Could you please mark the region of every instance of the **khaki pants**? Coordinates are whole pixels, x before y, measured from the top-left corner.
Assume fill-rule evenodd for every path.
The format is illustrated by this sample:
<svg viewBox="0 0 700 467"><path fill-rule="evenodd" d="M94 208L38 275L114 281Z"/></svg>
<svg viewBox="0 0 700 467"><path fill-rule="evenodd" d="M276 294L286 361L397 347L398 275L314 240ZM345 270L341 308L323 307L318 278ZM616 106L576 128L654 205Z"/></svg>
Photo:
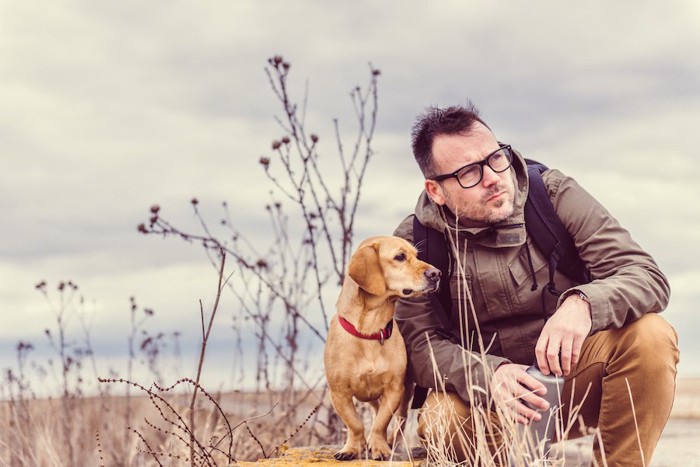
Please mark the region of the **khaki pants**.
<svg viewBox="0 0 700 467"><path fill-rule="evenodd" d="M581 405L577 415L582 418L586 428L598 427L600 434L594 444L594 454L597 465L620 466L634 466L649 465L655 447L670 414L675 392L676 367L679 356L676 333L672 326L657 314L648 314L620 329L599 332L585 339L579 364L565 382L563 396L563 421L569 420L571 408ZM443 393L432 391L419 413L418 434L426 442L438 446L444 446L454 459L476 465L502 465L507 457L506 430L502 430L498 415L492 411L479 417L474 417L470 406L453 393ZM567 438L579 437L589 433L578 430L580 423L574 422ZM488 455L495 460L483 461ZM492 423L483 423L487 416ZM481 433L480 437L475 437L474 432Z"/></svg>

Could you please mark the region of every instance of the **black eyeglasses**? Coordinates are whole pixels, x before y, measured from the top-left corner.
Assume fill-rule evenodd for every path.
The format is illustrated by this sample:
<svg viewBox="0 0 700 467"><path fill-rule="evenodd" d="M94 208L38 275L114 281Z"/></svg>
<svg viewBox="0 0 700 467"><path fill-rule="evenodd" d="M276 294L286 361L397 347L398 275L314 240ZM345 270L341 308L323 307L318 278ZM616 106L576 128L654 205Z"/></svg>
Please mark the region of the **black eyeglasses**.
<svg viewBox="0 0 700 467"><path fill-rule="evenodd" d="M507 170L511 166L513 157L511 146L501 144L499 149L493 152L481 161L468 164L451 173L434 176L429 179L439 182L451 178L456 178L461 187L466 189L477 185L482 179L484 166L487 165L496 173L501 173Z"/></svg>

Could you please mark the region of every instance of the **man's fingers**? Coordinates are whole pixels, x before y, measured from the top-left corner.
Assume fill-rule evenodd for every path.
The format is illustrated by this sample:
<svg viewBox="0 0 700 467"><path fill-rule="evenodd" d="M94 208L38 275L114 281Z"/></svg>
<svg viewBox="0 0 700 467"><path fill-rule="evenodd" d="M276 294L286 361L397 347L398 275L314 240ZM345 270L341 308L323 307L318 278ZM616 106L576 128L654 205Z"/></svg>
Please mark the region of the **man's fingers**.
<svg viewBox="0 0 700 467"><path fill-rule="evenodd" d="M577 336L574 340L572 346L571 370L575 369L579 361L583 344L585 340L585 336Z"/></svg>
<svg viewBox="0 0 700 467"><path fill-rule="evenodd" d="M501 394L501 398L506 406L509 406L520 423L528 423L533 420L538 421L542 417L538 410L546 410L549 406L547 401L536 395L530 390L520 385L516 385L512 390L504 390Z"/></svg>
<svg viewBox="0 0 700 467"><path fill-rule="evenodd" d="M561 358L561 368L564 375L568 375L571 371L573 358L572 355L572 343L571 339L566 339L562 341L560 354Z"/></svg>
<svg viewBox="0 0 700 467"><path fill-rule="evenodd" d="M546 352L548 341L547 335L543 332L538 340L535 348L535 352L537 363L537 365L543 374L548 375L550 372L550 368L546 356Z"/></svg>
<svg viewBox="0 0 700 467"><path fill-rule="evenodd" d="M549 409L549 403L540 396L546 394L546 386L526 373L526 377L522 378L528 386L520 385L518 389L514 391L516 408L518 415L527 421L534 420L540 420L541 416L540 411Z"/></svg>
<svg viewBox="0 0 700 467"><path fill-rule="evenodd" d="M546 400L539 396L529 391L528 393L520 397L520 401L528 403L525 405L532 410L537 411L546 410L549 408L549 404Z"/></svg>
<svg viewBox="0 0 700 467"><path fill-rule="evenodd" d="M523 406L518 408L518 412L522 415L526 417L532 418L537 410L545 410L549 408L548 402L540 396L546 395L547 390L545 386L538 380L527 373L523 373L518 380L519 383L517 388L512 391L517 400L519 405ZM539 419L539 416L534 419ZM524 401L527 405L523 404Z"/></svg>
<svg viewBox="0 0 700 467"><path fill-rule="evenodd" d="M550 340L547 347L546 356L550 371L559 377L563 373L560 365L560 350L561 340Z"/></svg>
<svg viewBox="0 0 700 467"><path fill-rule="evenodd" d="M496 404L508 409L509 413L520 423L526 424L539 420L544 415L540 412L549 409L549 403L541 397L547 393L546 386L531 375L527 373L525 365L510 364L499 367L494 374L494 378L491 383L491 388L494 400Z"/></svg>
<svg viewBox="0 0 700 467"><path fill-rule="evenodd" d="M532 421L536 421L540 420L542 415L536 410L533 409L524 404L519 398L508 398L503 403L503 407L508 407L514 417L519 423L526 424Z"/></svg>
<svg viewBox="0 0 700 467"><path fill-rule="evenodd" d="M545 395L547 391L546 386L528 373L524 372L519 376L518 380L520 391L516 396L521 397L528 393L535 393L540 396Z"/></svg>
<svg viewBox="0 0 700 467"><path fill-rule="evenodd" d="M517 416L518 422L522 424L528 424L532 421L539 421L543 415L537 411L532 409L521 402L517 402L516 406Z"/></svg>
<svg viewBox="0 0 700 467"><path fill-rule="evenodd" d="M568 376L575 368L579 360L582 347L585 337L578 335L574 335L573 337L564 339L562 342L561 351L561 360L563 375Z"/></svg>

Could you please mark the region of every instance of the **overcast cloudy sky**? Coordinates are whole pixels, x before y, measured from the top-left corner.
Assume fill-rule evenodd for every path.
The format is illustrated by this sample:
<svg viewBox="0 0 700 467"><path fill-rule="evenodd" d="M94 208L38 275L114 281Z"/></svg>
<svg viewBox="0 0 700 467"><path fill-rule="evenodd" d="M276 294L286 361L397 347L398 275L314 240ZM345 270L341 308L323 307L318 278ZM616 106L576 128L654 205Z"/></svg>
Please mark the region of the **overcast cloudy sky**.
<svg viewBox="0 0 700 467"><path fill-rule="evenodd" d="M444 1L121 1L69 0L38 2L0 0L0 210L3 219L0 249L0 350L2 367L13 364L15 342L22 339L41 346L52 312L33 285L46 279L51 287L64 278L77 282L84 296L94 300L93 339L123 344L128 326L129 296L156 311L155 329L198 329L198 300L211 301L215 284L210 265L197 247L138 235L135 225L147 219L149 205L158 203L169 218L194 227L189 201L195 195L205 207L227 201L241 228L264 229L269 187L258 161L281 131L273 117L280 114L263 69L268 58L279 53L292 63L291 79L299 96L308 82L308 122L321 137L320 150L333 152L332 118L352 124L353 110L347 93L368 80L369 63L381 70L377 135L357 225L358 236L387 233L412 209L422 181L409 149L409 131L415 115L431 104L448 105L472 98L498 136L531 157L573 175L631 230L635 239L654 255L670 279L674 295L665 316L679 331L682 351L681 376L700 376L700 287L700 184L700 156L695 139L700 127L700 4L694 0L592 2ZM230 324L230 310L215 333L224 339Z"/></svg>

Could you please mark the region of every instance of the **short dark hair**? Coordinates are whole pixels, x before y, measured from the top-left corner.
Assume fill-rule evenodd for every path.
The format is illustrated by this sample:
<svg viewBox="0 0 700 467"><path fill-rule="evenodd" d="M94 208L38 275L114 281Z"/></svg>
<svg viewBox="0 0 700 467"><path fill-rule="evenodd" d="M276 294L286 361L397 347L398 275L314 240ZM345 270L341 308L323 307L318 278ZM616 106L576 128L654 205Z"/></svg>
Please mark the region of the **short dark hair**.
<svg viewBox="0 0 700 467"><path fill-rule="evenodd" d="M435 176L435 171L432 150L434 138L442 134L448 134L469 133L473 128L475 123L478 122L489 128L480 117L479 110L471 101L467 101L464 105L441 108L433 106L427 108L425 112L418 116L412 130L412 147L414 156L425 178Z"/></svg>

